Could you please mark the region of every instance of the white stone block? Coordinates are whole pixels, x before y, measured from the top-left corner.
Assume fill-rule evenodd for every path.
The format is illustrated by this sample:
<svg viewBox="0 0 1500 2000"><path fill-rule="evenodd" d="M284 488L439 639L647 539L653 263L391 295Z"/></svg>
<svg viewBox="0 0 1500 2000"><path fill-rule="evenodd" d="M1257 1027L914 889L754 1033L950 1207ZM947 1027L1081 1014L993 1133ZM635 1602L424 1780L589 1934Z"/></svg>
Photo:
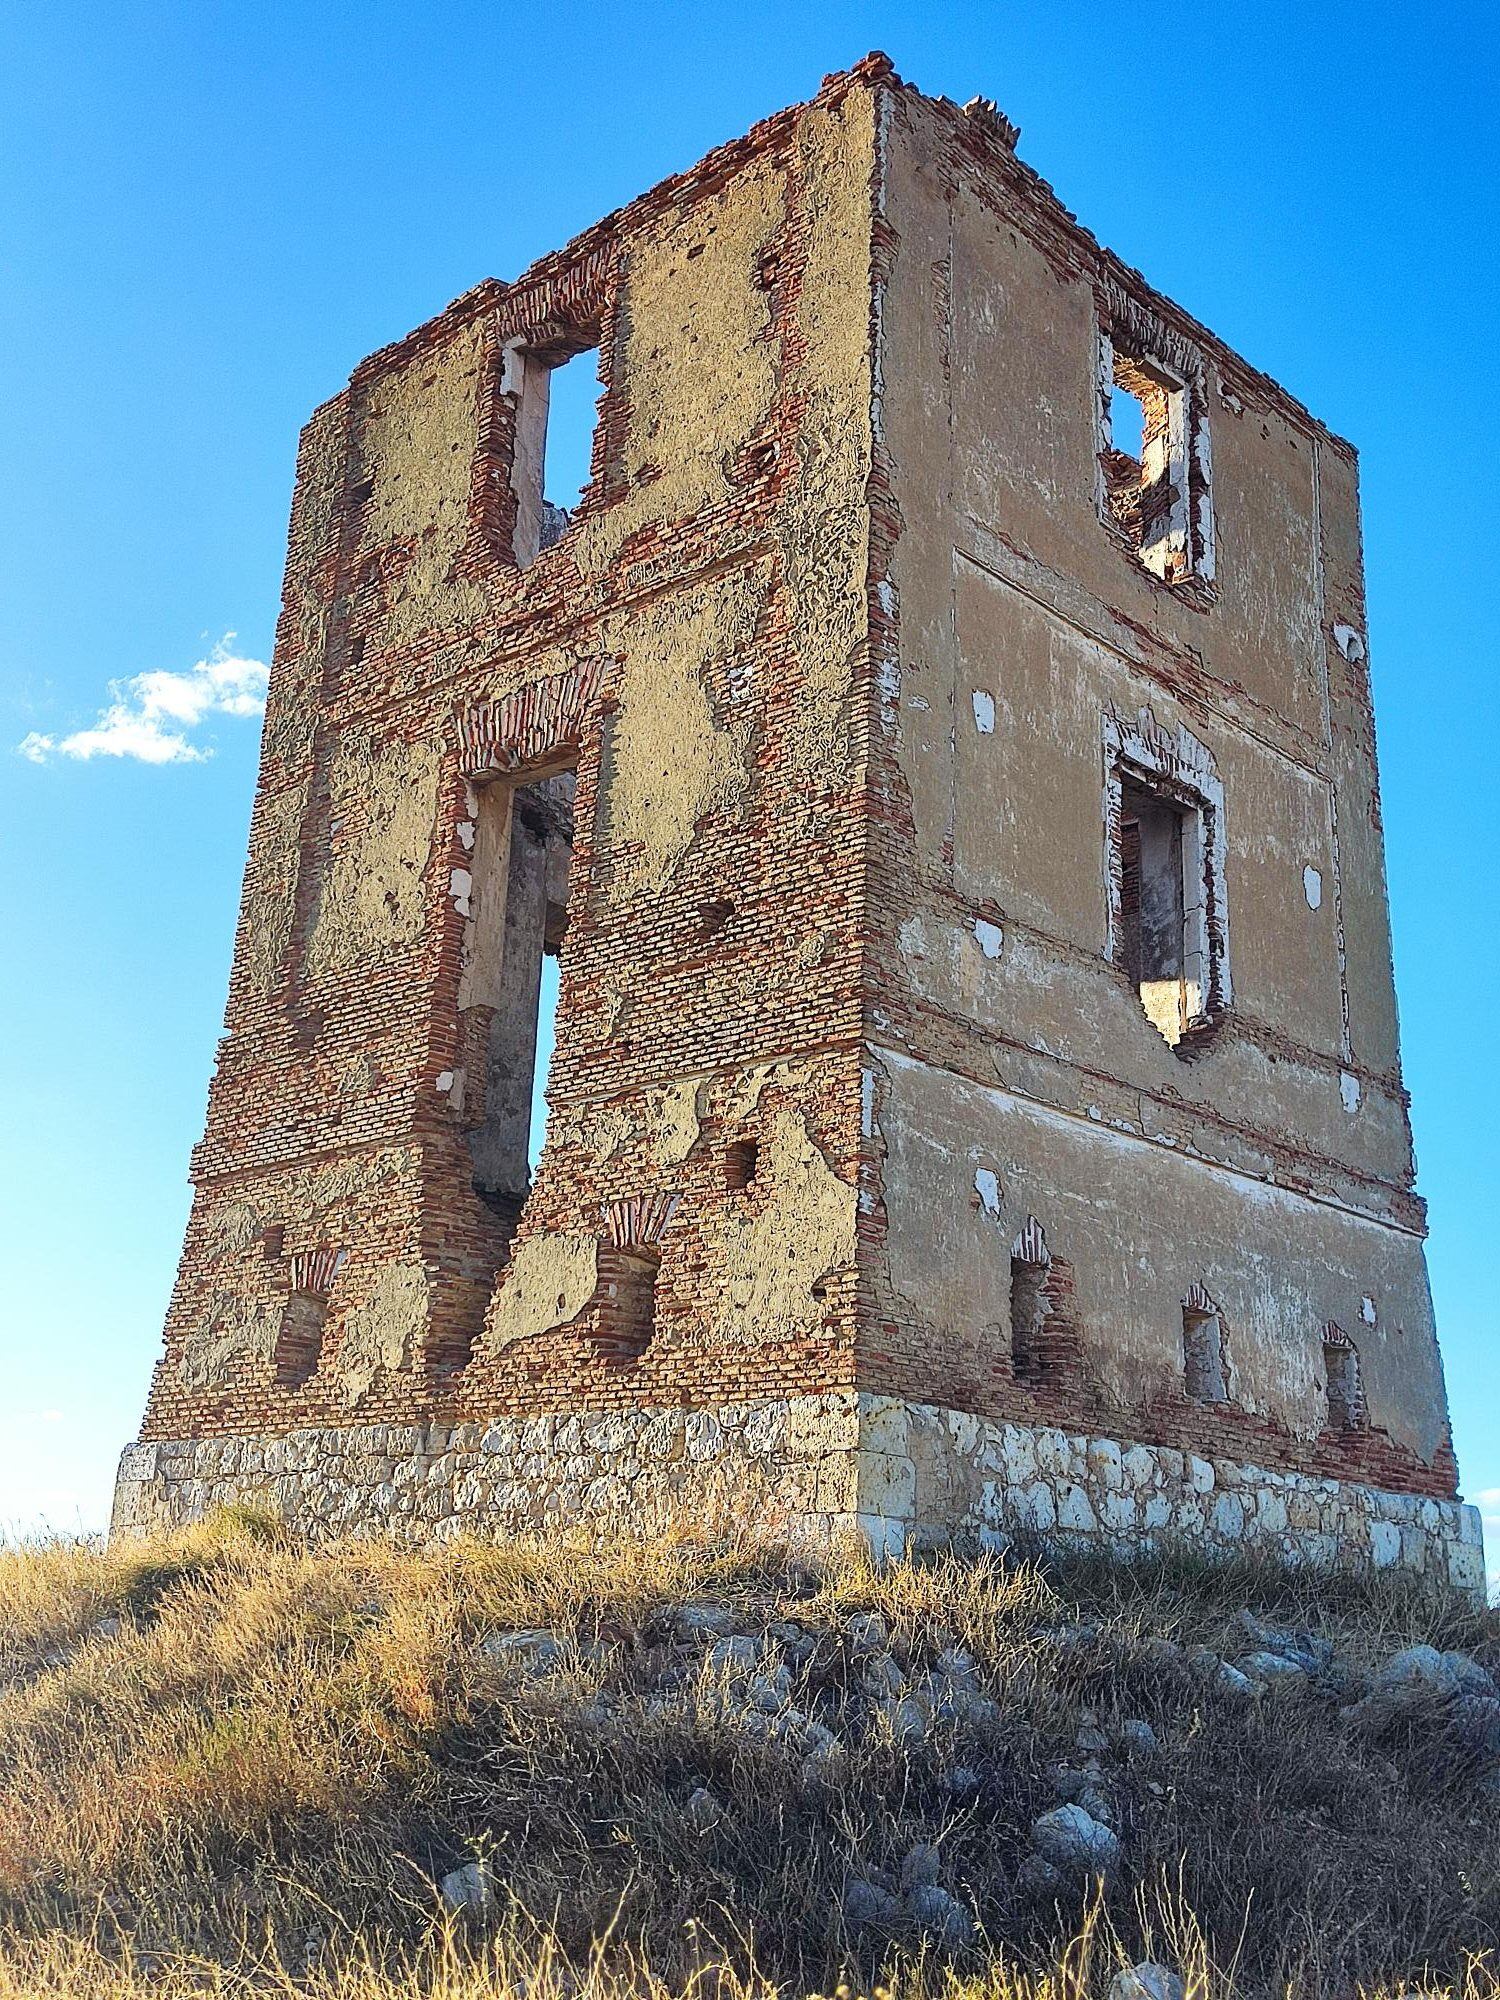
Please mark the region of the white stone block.
<svg viewBox="0 0 1500 2000"><path fill-rule="evenodd" d="M863 1449L895 1455L906 1455L911 1427L911 1421L907 1406L897 1399L879 1398L866 1398L860 1417L860 1444Z"/></svg>
<svg viewBox="0 0 1500 2000"><path fill-rule="evenodd" d="M1369 1534L1371 1558L1375 1567L1381 1569L1394 1566L1399 1563L1401 1551L1401 1536L1399 1527L1390 1521L1375 1520L1370 1523Z"/></svg>
<svg viewBox="0 0 1500 2000"><path fill-rule="evenodd" d="M1056 1516L1059 1530L1089 1534L1096 1533L1099 1525L1096 1513L1087 1493L1082 1486L1070 1483L1061 1489L1057 1499Z"/></svg>
<svg viewBox="0 0 1500 2000"><path fill-rule="evenodd" d="M861 1511L910 1520L915 1512L916 1490L916 1469L911 1459L863 1449L857 1455L857 1487Z"/></svg>
<svg viewBox="0 0 1500 2000"><path fill-rule="evenodd" d="M877 1560L895 1559L903 1555L906 1551L908 1527L905 1522L887 1519L879 1514L861 1511L855 1517L858 1528Z"/></svg>
<svg viewBox="0 0 1500 2000"><path fill-rule="evenodd" d="M1127 1482L1138 1489L1152 1485L1159 1473L1159 1461L1157 1455L1144 1445L1137 1444L1130 1447L1122 1456L1122 1472Z"/></svg>

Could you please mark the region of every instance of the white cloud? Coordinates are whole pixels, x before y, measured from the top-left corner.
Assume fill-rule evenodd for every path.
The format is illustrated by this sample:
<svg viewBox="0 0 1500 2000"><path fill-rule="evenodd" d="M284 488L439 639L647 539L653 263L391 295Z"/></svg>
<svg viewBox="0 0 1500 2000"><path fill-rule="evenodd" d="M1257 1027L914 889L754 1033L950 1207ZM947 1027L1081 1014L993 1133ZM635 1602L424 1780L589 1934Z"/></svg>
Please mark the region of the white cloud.
<svg viewBox="0 0 1500 2000"><path fill-rule="evenodd" d="M21 755L38 764L57 756L86 761L99 756L129 758L150 764L203 761L214 753L211 745L193 740L191 733L212 716L255 717L263 711L268 675L266 663L234 654L229 649L235 635L228 632L207 657L183 673L156 669L109 685L109 701L91 726L61 736L31 731L17 747Z"/></svg>

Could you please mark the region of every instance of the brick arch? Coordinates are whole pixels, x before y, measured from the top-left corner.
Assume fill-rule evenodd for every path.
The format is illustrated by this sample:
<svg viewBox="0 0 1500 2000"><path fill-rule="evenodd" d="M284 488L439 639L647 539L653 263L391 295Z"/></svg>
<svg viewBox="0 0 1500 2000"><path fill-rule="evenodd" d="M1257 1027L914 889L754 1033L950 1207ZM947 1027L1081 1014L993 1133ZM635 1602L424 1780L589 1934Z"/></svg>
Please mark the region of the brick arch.
<svg viewBox="0 0 1500 2000"><path fill-rule="evenodd" d="M1082 1344L1077 1321L1071 1265L1050 1250L1043 1227L1034 1215L1027 1215L1011 1245L1011 1366L1015 1381L1037 1388L1054 1387L1075 1377L1081 1366Z"/></svg>
<svg viewBox="0 0 1500 2000"><path fill-rule="evenodd" d="M657 1281L662 1255L662 1242L679 1202L675 1191L639 1194L605 1203L600 1211L605 1233L598 1254L598 1283L593 1302L597 1318L592 1340L599 1356L608 1366L628 1366L640 1360L656 1335Z"/></svg>
<svg viewBox="0 0 1500 2000"><path fill-rule="evenodd" d="M579 660L566 672L537 681L498 700L473 704L459 713L457 724L461 772L471 783L534 765L561 752L580 749L598 714L608 656L593 656Z"/></svg>
<svg viewBox="0 0 1500 2000"><path fill-rule="evenodd" d="M1338 1322L1329 1319L1322 1328L1325 1395L1328 1407L1329 1428L1343 1432L1359 1432L1368 1429L1368 1415L1363 1387L1358 1347Z"/></svg>
<svg viewBox="0 0 1500 2000"><path fill-rule="evenodd" d="M1220 1307L1202 1283L1195 1280L1182 1299L1183 1376L1186 1395L1194 1402L1223 1406L1231 1401L1232 1369L1224 1320Z"/></svg>
<svg viewBox="0 0 1500 2000"><path fill-rule="evenodd" d="M1012 1244L1011 1255L1014 1260L1028 1264L1048 1267L1051 1263L1051 1256L1047 1246L1044 1230L1034 1216L1028 1215Z"/></svg>

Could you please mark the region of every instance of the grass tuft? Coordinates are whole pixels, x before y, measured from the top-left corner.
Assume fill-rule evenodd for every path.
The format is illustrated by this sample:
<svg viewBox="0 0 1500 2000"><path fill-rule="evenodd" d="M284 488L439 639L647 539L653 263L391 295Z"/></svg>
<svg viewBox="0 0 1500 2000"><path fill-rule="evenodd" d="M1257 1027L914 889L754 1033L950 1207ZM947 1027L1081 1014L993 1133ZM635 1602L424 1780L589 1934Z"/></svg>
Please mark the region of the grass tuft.
<svg viewBox="0 0 1500 2000"><path fill-rule="evenodd" d="M279 1994L610 2000L627 1992L747 2000L769 1993L875 1992L922 2000L1084 2000L1124 1962L1153 1954L1183 1973L1192 1995L1441 1991L1500 2000L1490 1948L1500 1933L1500 1857L1494 1761L1448 1707L1418 1705L1368 1729L1342 1717L1395 1648L1422 1640L1500 1671L1500 1619L1383 1579L1345 1580L1171 1551L1130 1565L1087 1556L936 1558L878 1567L855 1545L812 1558L730 1524L604 1546L578 1538L407 1549L368 1539L309 1550L254 1510L234 1509L151 1545L108 1549L62 1541L0 1553L0 2000L12 1995ZM1123 1722L1149 1722L1160 1747L1145 1757L1097 1753L1124 1857L1106 1886L1038 1880L1028 1831L1089 1739L1115 1747ZM1333 1644L1327 1672L1246 1701L1206 1674L1193 1648L1231 1659L1251 1646L1237 1620L1245 1608ZM855 1879L898 1887L915 1849L932 1849L935 1878L966 1914L968 1935L944 1938L899 1915L861 1929L845 1924L845 1891ZM973 1712L919 1714L941 1658L971 1656ZM491 1904L480 1920L446 1912L437 1883L474 1860L487 1870Z"/></svg>

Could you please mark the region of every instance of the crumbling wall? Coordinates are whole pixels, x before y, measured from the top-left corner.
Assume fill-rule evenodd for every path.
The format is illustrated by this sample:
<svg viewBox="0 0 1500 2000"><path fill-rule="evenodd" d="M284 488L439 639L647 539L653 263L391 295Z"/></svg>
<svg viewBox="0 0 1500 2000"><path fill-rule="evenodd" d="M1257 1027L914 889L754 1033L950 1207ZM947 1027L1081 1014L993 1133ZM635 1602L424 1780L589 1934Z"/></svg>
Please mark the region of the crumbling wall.
<svg viewBox="0 0 1500 2000"><path fill-rule="evenodd" d="M145 1434L179 1438L546 1408L740 1396L841 1382L852 1369L859 1123L860 682L866 626L870 383L869 274L876 103L859 78L841 78L507 284L488 283L362 367L304 437L229 1025L195 1173L198 1192ZM487 789L564 768L575 772L574 834L548 1138L517 1225L477 1190L470 1135L482 1121L498 968L479 920L498 816L480 809ZM592 481L561 539L518 567L513 470L526 351L544 355L598 343L601 392ZM608 1258L640 1226L656 1277L650 1350L624 1366L610 1348ZM754 1187L726 1185L725 1147L760 1144ZM277 1344L295 1318L295 1356Z"/></svg>
<svg viewBox="0 0 1500 2000"><path fill-rule="evenodd" d="M1176 1526L1226 1544L1244 1522L1292 1555L1344 1549L1438 1575L1464 1539L1431 1322L1391 988L1352 452L1090 240L1014 153L1014 130L988 108L920 99L874 57L506 282L490 281L364 364L304 432L227 1023L144 1443L122 1473L122 1523L174 1517L233 1491L262 1493L312 1525L511 1523L601 1507L643 1523L660 1504L707 1504L709 1472L791 1514L897 1541L1052 1524L1106 1535ZM1160 1033L1125 960L1124 800L1145 785L1185 854L1181 1004ZM1153 493L1171 545L1146 560L1106 434L1115 356L1165 385L1158 413L1187 492ZM601 380L590 476L576 510L538 547L544 371L587 350ZM529 1021L496 1042L496 1016L534 986L544 948L561 952L546 1138L527 1188L519 1167ZM505 924L518 790L562 813L520 857L528 961ZM1225 1397L1189 1394L1182 1347L1186 1312L1218 1326ZM1331 1328L1358 1351L1361 1395L1339 1415L1322 1380ZM1203 1502L1205 1462L1240 1500ZM1018 1366L1013 1311L1035 1322Z"/></svg>
<svg viewBox="0 0 1500 2000"><path fill-rule="evenodd" d="M1014 154L1012 133L980 103L964 111L902 91L893 100L887 177L882 442L898 507L885 572L893 696L883 707L878 811L890 835L875 849L872 1061L880 1200L878 1319L860 1375L867 1387L1018 1421L1121 1425L1138 1438L1429 1492L1451 1492L1453 1469L1394 1026L1363 637L1354 456L1283 393L1093 244ZM1171 1047L1130 983L1111 926L1110 718L1151 739L1192 742L1215 774L1224 862L1212 914L1233 996ZM1187 384L1209 559L1170 584L1135 556L1102 510L1096 359L1105 332L1122 323ZM1079 1359L1066 1386L1017 1380L1009 1321L1011 1244L1030 1218L1068 1268ZM1232 1366L1228 1404L1204 1407L1184 1391L1182 1310L1196 1284L1221 1308ZM1323 1382L1327 1323L1350 1329L1369 1396L1361 1426L1337 1423Z"/></svg>

